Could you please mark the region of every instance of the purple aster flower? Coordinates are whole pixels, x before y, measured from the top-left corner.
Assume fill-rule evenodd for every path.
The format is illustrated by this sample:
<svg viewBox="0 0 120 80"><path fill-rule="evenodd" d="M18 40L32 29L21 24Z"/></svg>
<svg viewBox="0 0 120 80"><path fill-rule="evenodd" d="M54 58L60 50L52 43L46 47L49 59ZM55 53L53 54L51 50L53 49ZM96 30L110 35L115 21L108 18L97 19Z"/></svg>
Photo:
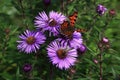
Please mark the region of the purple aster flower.
<svg viewBox="0 0 120 80"><path fill-rule="evenodd" d="M43 34L39 32L35 32L27 30L23 33L25 34L22 34L18 37L22 40L16 42L18 42L19 43L17 47L20 51L23 51L27 53L36 52L36 50L40 48L40 44L43 44L44 43L46 38Z"/></svg>
<svg viewBox="0 0 120 80"><path fill-rule="evenodd" d="M46 13L44 12L40 12L42 13L38 13L40 14L34 18L36 18L35 23L35 24L38 29L42 29L48 26L45 25L48 25L48 21L49 19Z"/></svg>
<svg viewBox="0 0 120 80"><path fill-rule="evenodd" d="M24 65L23 68L24 71L27 72L31 71L32 67L31 65L27 63L27 64Z"/></svg>
<svg viewBox="0 0 120 80"><path fill-rule="evenodd" d="M103 15L107 10L107 8L102 5L98 4L100 5L98 5L96 10L99 15Z"/></svg>
<svg viewBox="0 0 120 80"><path fill-rule="evenodd" d="M67 42L69 46L77 49L77 47L81 46L81 45L83 42L83 40L80 32L74 31L74 33L69 37L63 37L59 38L60 41Z"/></svg>
<svg viewBox="0 0 120 80"><path fill-rule="evenodd" d="M66 69L70 68L70 66L74 65L76 60L77 54L77 53L76 49L72 48L67 45L67 43L59 42L59 40L56 40L52 42L48 45L47 49L48 55L53 65L57 65L55 66L61 69Z"/></svg>
<svg viewBox="0 0 120 80"><path fill-rule="evenodd" d="M53 33L54 36L58 34L59 34L60 23L61 25L66 18L63 14L62 16L62 13L58 13L58 12L51 11L49 14L49 16L46 16L48 15L44 12L38 13L40 14L36 17L34 18L36 18L35 23L36 27L41 29L41 27L43 32L47 30Z"/></svg>

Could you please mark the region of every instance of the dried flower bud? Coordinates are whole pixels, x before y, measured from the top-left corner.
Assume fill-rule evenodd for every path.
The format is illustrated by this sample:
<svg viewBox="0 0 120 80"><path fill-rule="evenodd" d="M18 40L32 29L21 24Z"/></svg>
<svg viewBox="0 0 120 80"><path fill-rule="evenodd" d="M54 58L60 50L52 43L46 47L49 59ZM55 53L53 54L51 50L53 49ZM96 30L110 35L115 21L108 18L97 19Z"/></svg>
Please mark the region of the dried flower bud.
<svg viewBox="0 0 120 80"><path fill-rule="evenodd" d="M73 68L70 68L70 73L75 74L76 72L77 71Z"/></svg>
<svg viewBox="0 0 120 80"><path fill-rule="evenodd" d="M74 0L68 0L68 3L70 3Z"/></svg>
<svg viewBox="0 0 120 80"><path fill-rule="evenodd" d="M76 64L81 63L81 61L77 59L74 64Z"/></svg>
<svg viewBox="0 0 120 80"><path fill-rule="evenodd" d="M107 48L107 50L110 46L109 41L109 39L105 37L104 36L98 44L99 49Z"/></svg>
<svg viewBox="0 0 120 80"><path fill-rule="evenodd" d="M46 6L50 5L51 1L52 0L43 0L44 5L46 5Z"/></svg>
<svg viewBox="0 0 120 80"><path fill-rule="evenodd" d="M96 9L96 11L99 15L103 15L107 10L107 8L102 5L99 4Z"/></svg>
<svg viewBox="0 0 120 80"><path fill-rule="evenodd" d="M31 71L32 67L30 64L26 64L23 66L23 70L26 72L27 72Z"/></svg>
<svg viewBox="0 0 120 80"><path fill-rule="evenodd" d="M108 49L109 47L110 49L110 45L108 43L105 47Z"/></svg>
<svg viewBox="0 0 120 80"><path fill-rule="evenodd" d="M6 28L5 31L6 34L9 34L10 33L10 29L8 28Z"/></svg>
<svg viewBox="0 0 120 80"><path fill-rule="evenodd" d="M112 8L109 12L110 15L113 16L116 14L115 10L113 9Z"/></svg>
<svg viewBox="0 0 120 80"><path fill-rule="evenodd" d="M103 45L100 41L98 44L99 49L100 48L104 47L103 46Z"/></svg>
<svg viewBox="0 0 120 80"><path fill-rule="evenodd" d="M67 76L67 80L71 80L73 79L69 76Z"/></svg>

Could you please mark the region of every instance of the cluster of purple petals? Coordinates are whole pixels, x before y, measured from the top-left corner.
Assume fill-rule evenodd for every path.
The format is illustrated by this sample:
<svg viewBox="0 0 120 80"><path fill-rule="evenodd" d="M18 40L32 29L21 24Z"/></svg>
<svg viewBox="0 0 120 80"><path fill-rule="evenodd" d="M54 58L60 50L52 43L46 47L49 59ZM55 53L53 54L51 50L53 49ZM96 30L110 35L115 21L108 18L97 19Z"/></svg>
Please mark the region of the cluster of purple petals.
<svg viewBox="0 0 120 80"><path fill-rule="evenodd" d="M32 70L32 65L28 63L27 63L23 65L23 70L26 72L28 72Z"/></svg>
<svg viewBox="0 0 120 80"><path fill-rule="evenodd" d="M44 12L39 13L39 15L35 17L35 27L36 25L37 29L41 29L43 31L41 32L49 31L50 33L51 35L51 33L55 36L59 34L59 30L60 26L66 18L62 13L54 12L56 11L51 11L51 13L50 11L48 15Z"/></svg>
<svg viewBox="0 0 120 80"><path fill-rule="evenodd" d="M33 31L27 30L22 34L18 37L21 39L16 42L18 42L18 46L17 47L19 51L27 53L27 54L35 52L40 49L40 46L44 43L47 38L44 33L45 31L49 31L49 36L50 38L53 33L53 36L57 36L58 38L53 41L51 41L49 45L48 45L46 49L47 49L47 53L50 60L52 64L59 68L60 69L67 69L74 65L77 59L78 55L84 54L87 48L83 43L83 41L82 36L80 32L74 31L70 38L60 37L58 36L61 34L60 31L61 24L67 19L62 13L58 12L52 11L47 14L43 11L44 12L40 12L35 18L34 22L36 29L36 31ZM107 10L108 9L104 6L100 4L99 4L96 9L96 10L99 15L103 15ZM33 67L29 64L25 64L23 67L23 69L25 72L29 72L32 68ZM43 0L43 1L45 5L49 5L51 1L52 0ZM108 43L108 39L107 38L103 38L103 42L106 43ZM110 13L113 15L115 14L115 11L113 10L112 9Z"/></svg>
<svg viewBox="0 0 120 80"><path fill-rule="evenodd" d="M37 52L37 50L39 50L41 45L44 43L47 38L44 33L45 31L49 31L50 34L53 34L53 36L57 36L57 35L61 34L59 30L60 26L63 22L65 19L66 21L66 16L65 16L61 13L56 12L54 11L50 11L48 15L44 12L39 13L38 16L35 17L35 25L37 29L38 30L34 31L27 30L22 34L19 36L20 40L18 41L16 42L18 42L18 46L17 47L19 51L24 52L28 54L29 53ZM53 65L55 65L60 69L67 69L74 65L75 65L75 61L76 61L78 56L78 52L83 53L86 51L86 47L87 46L83 45L83 41L81 33L80 33L76 31L74 31L74 32L71 37L72 37L71 39L67 38L69 39L65 39L62 37L60 37L56 39L49 44L47 48L47 53L49 58ZM58 50L64 50L65 52L65 56L64 58L60 58L57 53ZM24 68L24 70L29 71L27 70L31 67L27 65ZM60 55L63 53L58 54ZM51 36L52 35L48 36L51 37Z"/></svg>
<svg viewBox="0 0 120 80"><path fill-rule="evenodd" d="M96 9L96 10L99 15L103 15L107 10L107 8L100 4L99 4Z"/></svg>
<svg viewBox="0 0 120 80"><path fill-rule="evenodd" d="M55 66L61 69L66 69L70 68L70 66L74 65L76 60L77 55L78 57L76 49L72 48L71 47L66 44L68 43L60 42L59 40L55 40L49 44L47 48L47 50L48 54L47 52L49 59L50 57L50 61L51 61L53 65L57 65ZM66 50L66 57L62 59L58 57L57 52L56 54L57 50L60 50L58 49L62 49Z"/></svg>
<svg viewBox="0 0 120 80"><path fill-rule="evenodd" d="M17 48L21 51L23 51L27 53L27 54L30 53L35 52L40 48L40 44L43 44L45 42L46 38L41 32L36 32L28 30L27 29L24 33L19 36L20 40L16 42L18 42L18 44ZM31 37L34 38L34 42L33 42L30 44L28 44L27 39Z"/></svg>
<svg viewBox="0 0 120 80"><path fill-rule="evenodd" d="M48 54L47 52L49 59L50 57L50 61L51 61L53 65L57 65L55 66L61 69L67 69L74 65L75 65L75 61L77 60L76 56L77 58L79 54L83 54L86 50L87 49L85 45L83 45L83 40L81 35L82 34L76 31L72 34L72 38L71 39L67 38L69 39L65 38L63 38L61 37L53 41L48 45L47 50ZM68 49L67 52L68 50L66 57L63 59L62 59L58 57L56 52L58 52L56 51L60 49Z"/></svg>

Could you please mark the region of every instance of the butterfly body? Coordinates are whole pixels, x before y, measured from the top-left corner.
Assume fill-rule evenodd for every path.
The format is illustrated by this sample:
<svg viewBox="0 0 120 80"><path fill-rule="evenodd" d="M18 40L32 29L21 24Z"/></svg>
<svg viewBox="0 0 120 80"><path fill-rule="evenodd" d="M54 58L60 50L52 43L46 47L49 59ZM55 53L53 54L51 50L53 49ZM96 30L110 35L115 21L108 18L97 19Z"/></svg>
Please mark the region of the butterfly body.
<svg viewBox="0 0 120 80"><path fill-rule="evenodd" d="M70 25L68 21L64 21L62 25L61 23L61 30L62 34L66 35L67 36L73 35L72 34L74 30L72 26L71 28Z"/></svg>
<svg viewBox="0 0 120 80"><path fill-rule="evenodd" d="M74 11L73 15L69 16L69 20L71 21L65 21L61 24L61 28L60 29L62 34L69 37L72 35L75 30L75 27L74 26L77 18L77 14L79 13L75 12Z"/></svg>

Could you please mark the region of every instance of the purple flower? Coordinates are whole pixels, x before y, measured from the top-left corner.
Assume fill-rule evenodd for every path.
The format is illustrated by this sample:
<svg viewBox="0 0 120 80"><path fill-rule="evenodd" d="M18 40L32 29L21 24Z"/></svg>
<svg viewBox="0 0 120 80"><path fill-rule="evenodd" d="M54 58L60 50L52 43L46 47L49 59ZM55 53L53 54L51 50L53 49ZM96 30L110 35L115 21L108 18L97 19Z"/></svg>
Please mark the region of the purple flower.
<svg viewBox="0 0 120 80"><path fill-rule="evenodd" d="M56 40L52 42L48 45L47 49L48 55L48 56L50 59L53 65L57 65L55 66L61 69L66 69L70 68L70 66L74 65L75 61L76 61L77 53L76 49L72 48L67 45L67 43L60 42L59 40Z"/></svg>
<svg viewBox="0 0 120 80"><path fill-rule="evenodd" d="M40 44L43 44L45 41L46 37L43 35L41 35L43 34L39 32L35 32L27 30L23 33L25 34L22 34L18 37L22 40L16 42L18 42L19 43L17 47L20 51L23 51L27 53L36 52L36 50L40 48Z"/></svg>
<svg viewBox="0 0 120 80"><path fill-rule="evenodd" d="M74 31L74 33L70 36L72 37L64 37L66 38L63 37L59 38L60 41L67 42L69 46L77 49L77 47L81 46L82 42L83 44L83 40L81 35L82 34L76 31Z"/></svg>
<svg viewBox="0 0 120 80"><path fill-rule="evenodd" d="M32 67L31 65L27 63L27 64L24 65L23 68L24 71L27 72L31 71Z"/></svg>
<svg viewBox="0 0 120 80"><path fill-rule="evenodd" d="M100 5L98 5L96 10L99 15L103 15L107 10L107 8L102 5L98 4Z"/></svg>
<svg viewBox="0 0 120 80"><path fill-rule="evenodd" d="M63 14L62 16L62 13L58 13L58 12L51 11L49 14L49 16L46 16L48 15L44 12L39 13L39 14L36 18L35 16L36 20L35 18L35 23L36 27L42 29L43 32L47 30L53 33L54 36L58 34L59 34L60 23L61 25L66 18ZM50 32L50 34L51 34L51 33Z"/></svg>

